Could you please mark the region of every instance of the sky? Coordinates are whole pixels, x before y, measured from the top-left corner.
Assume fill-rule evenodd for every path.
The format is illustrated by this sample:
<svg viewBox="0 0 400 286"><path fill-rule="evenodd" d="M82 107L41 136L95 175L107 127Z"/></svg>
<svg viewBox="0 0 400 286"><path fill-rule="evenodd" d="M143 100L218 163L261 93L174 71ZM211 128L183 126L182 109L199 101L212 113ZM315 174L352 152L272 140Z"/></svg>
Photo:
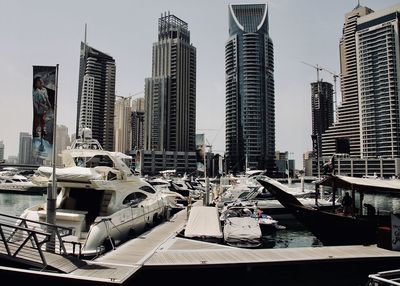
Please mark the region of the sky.
<svg viewBox="0 0 400 286"><path fill-rule="evenodd" d="M89 45L114 57L116 64L116 94L120 96L140 96L144 89L144 79L151 76L152 44L157 41L157 23L161 14L168 11L188 23L192 44L197 48L197 84L196 133L204 133L214 152L221 153L225 152L225 93L224 48L228 35L228 5L240 3L267 3L269 12L269 32L274 44L275 86L276 150L290 152L290 158L296 160L296 168L302 168L302 154L311 149L311 96L310 83L317 80L316 69L304 63L321 66L339 75L339 42L342 32L345 14L355 8L357 0L273 0L261 2L241 0L148 0L144 1L130 0L71 0L65 1L43 0L0 0L0 33L1 37L0 52L0 139L5 143L5 157L18 154L19 132L32 132L33 109L32 104L32 65L52 66L59 64L58 107L57 123L67 126L71 135L75 131L79 65L80 42L84 40L84 27L87 22L87 41ZM394 0L360 0L360 4L377 11L399 3ZM320 79L333 83L332 74L321 72ZM337 96L340 103L340 81L337 85Z"/></svg>

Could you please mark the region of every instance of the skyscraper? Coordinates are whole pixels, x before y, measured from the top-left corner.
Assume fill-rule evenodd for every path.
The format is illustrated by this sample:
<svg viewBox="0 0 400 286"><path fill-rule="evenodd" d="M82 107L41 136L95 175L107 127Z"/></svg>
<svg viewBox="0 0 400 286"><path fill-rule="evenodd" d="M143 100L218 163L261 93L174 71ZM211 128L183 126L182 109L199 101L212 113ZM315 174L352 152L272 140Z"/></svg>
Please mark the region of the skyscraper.
<svg viewBox="0 0 400 286"><path fill-rule="evenodd" d="M225 46L226 105L226 156L228 169L236 172L245 170L246 161L248 168L267 169L270 173L274 167L275 137L275 109L273 44L269 34L268 13L267 4L242 4L238 5L229 5L229 38Z"/></svg>
<svg viewBox="0 0 400 286"><path fill-rule="evenodd" d="M68 133L68 127L67 127L63 125L57 125L57 129L56 148L56 152L57 156L55 161L57 166L62 166L62 159L61 155L63 150L67 149L68 145L69 147L71 143L70 137Z"/></svg>
<svg viewBox="0 0 400 286"><path fill-rule="evenodd" d="M86 127L92 130L93 138L97 139L105 150L114 151L114 116L115 94L115 75L116 73L115 60L110 56L93 48L82 42L81 47L77 109L77 117L76 134L78 135L80 129Z"/></svg>
<svg viewBox="0 0 400 286"><path fill-rule="evenodd" d="M359 96L360 127L361 158L398 158L400 155L400 109L399 102L400 94L399 90L400 74L400 39L399 35L400 19L400 5L397 5L362 17L357 20L356 45L357 53L358 84Z"/></svg>
<svg viewBox="0 0 400 286"><path fill-rule="evenodd" d="M346 153L353 157L360 157L361 153L360 146L360 130L359 113L357 60L356 53L356 40L355 36L357 28L357 19L374 11L370 9L359 5L354 9L345 15L345 22L343 28L343 35L339 43L341 75L341 85L342 101L337 110L337 122L326 131L322 136L322 156L331 156L336 153Z"/></svg>
<svg viewBox="0 0 400 286"><path fill-rule="evenodd" d="M1 163L4 159L4 152L5 146L3 142L4 141L0 141L0 161Z"/></svg>
<svg viewBox="0 0 400 286"><path fill-rule="evenodd" d="M25 132L20 132L19 141L19 151L18 158L19 164L31 164L33 163L32 150L32 137L29 133Z"/></svg>
<svg viewBox="0 0 400 286"><path fill-rule="evenodd" d="M144 148L144 125L145 115L144 110L145 106L145 102L144 98L137 98L133 103L133 110L131 119L132 139L131 138L132 144L132 150L139 150Z"/></svg>
<svg viewBox="0 0 400 286"><path fill-rule="evenodd" d="M322 155L322 145L321 141L322 135L333 123L333 88L331 83L320 81L318 82L311 83L311 96L312 118L312 135L316 135L318 140L318 150L313 150L318 152L319 159Z"/></svg>
<svg viewBox="0 0 400 286"><path fill-rule="evenodd" d="M131 112L132 114L131 98L127 97L126 98L122 97L122 98L117 99L115 106L115 151L117 151L128 154L131 149L131 136L132 132L131 127Z"/></svg>
<svg viewBox="0 0 400 286"><path fill-rule="evenodd" d="M145 149L149 150L186 151L195 151L196 101L196 49L190 42L190 32L188 29L188 24L177 17L176 16L164 13L159 19L158 24L158 42L153 44L152 77L145 80Z"/></svg>

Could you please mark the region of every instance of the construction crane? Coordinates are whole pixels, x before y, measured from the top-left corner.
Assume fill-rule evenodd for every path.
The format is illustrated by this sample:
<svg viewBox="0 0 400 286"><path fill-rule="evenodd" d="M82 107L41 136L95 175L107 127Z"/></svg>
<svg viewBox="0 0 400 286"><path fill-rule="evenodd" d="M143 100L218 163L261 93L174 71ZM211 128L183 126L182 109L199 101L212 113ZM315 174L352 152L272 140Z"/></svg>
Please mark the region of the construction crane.
<svg viewBox="0 0 400 286"><path fill-rule="evenodd" d="M319 67L318 64L314 66L314 65L307 63L302 61L303 64L307 65L316 69L317 73L317 84L319 81L319 72L323 70L323 68Z"/></svg>
<svg viewBox="0 0 400 286"><path fill-rule="evenodd" d="M340 76L323 67L316 65L315 66L308 63L302 61L302 63L312 67L316 69L317 71L317 84L319 81L319 75L320 71L325 71L332 75L333 76L334 84L334 109L335 117L335 121L336 123L338 119L337 116L337 78ZM318 83L317 85L318 91L318 95L320 92L320 88Z"/></svg>
<svg viewBox="0 0 400 286"><path fill-rule="evenodd" d="M128 95L131 97L141 94L145 93L143 92L145 91L138 91L140 92L135 92L135 93Z"/></svg>
<svg viewBox="0 0 400 286"><path fill-rule="evenodd" d="M141 92L137 92L133 94L129 93L129 96L126 96L116 95L116 97L123 98L132 98L137 95L143 94L145 92L143 91L139 91Z"/></svg>

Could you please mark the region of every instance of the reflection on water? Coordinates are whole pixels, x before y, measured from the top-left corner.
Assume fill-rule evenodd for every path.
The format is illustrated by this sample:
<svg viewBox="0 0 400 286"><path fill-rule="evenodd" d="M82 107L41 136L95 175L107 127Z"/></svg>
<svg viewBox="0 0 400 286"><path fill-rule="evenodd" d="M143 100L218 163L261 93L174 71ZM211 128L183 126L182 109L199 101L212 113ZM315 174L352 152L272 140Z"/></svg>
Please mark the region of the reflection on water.
<svg viewBox="0 0 400 286"><path fill-rule="evenodd" d="M279 224L283 225L287 228L284 230L278 230L274 233L270 235L263 237L263 248L283 248L306 247L316 247L323 246L321 242L299 222L297 220L288 218L289 219L280 219Z"/></svg>

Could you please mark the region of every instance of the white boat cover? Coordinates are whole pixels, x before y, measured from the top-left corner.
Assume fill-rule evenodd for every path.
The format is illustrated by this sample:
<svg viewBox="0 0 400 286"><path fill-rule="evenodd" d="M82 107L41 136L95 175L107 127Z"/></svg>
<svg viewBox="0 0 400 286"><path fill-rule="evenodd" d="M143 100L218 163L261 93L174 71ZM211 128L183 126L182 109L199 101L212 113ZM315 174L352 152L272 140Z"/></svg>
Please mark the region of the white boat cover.
<svg viewBox="0 0 400 286"><path fill-rule="evenodd" d="M260 227L258 223L254 218L250 217L230 217L225 220L224 229L223 234L224 232L224 237L225 241L242 241L257 242L261 240L262 234Z"/></svg>
<svg viewBox="0 0 400 286"><path fill-rule="evenodd" d="M192 238L197 237L222 238L223 236L219 219L219 215L217 207L200 206L196 206L191 209L188 221L184 232L184 236Z"/></svg>
<svg viewBox="0 0 400 286"><path fill-rule="evenodd" d="M77 167L68 167L66 168L56 168L56 174L57 180L73 181L84 182L88 182L91 180L96 180L102 179L102 174L98 173L95 169L91 168ZM38 168L38 173L43 176L51 177L53 171L52 167L45 167L43 166Z"/></svg>

